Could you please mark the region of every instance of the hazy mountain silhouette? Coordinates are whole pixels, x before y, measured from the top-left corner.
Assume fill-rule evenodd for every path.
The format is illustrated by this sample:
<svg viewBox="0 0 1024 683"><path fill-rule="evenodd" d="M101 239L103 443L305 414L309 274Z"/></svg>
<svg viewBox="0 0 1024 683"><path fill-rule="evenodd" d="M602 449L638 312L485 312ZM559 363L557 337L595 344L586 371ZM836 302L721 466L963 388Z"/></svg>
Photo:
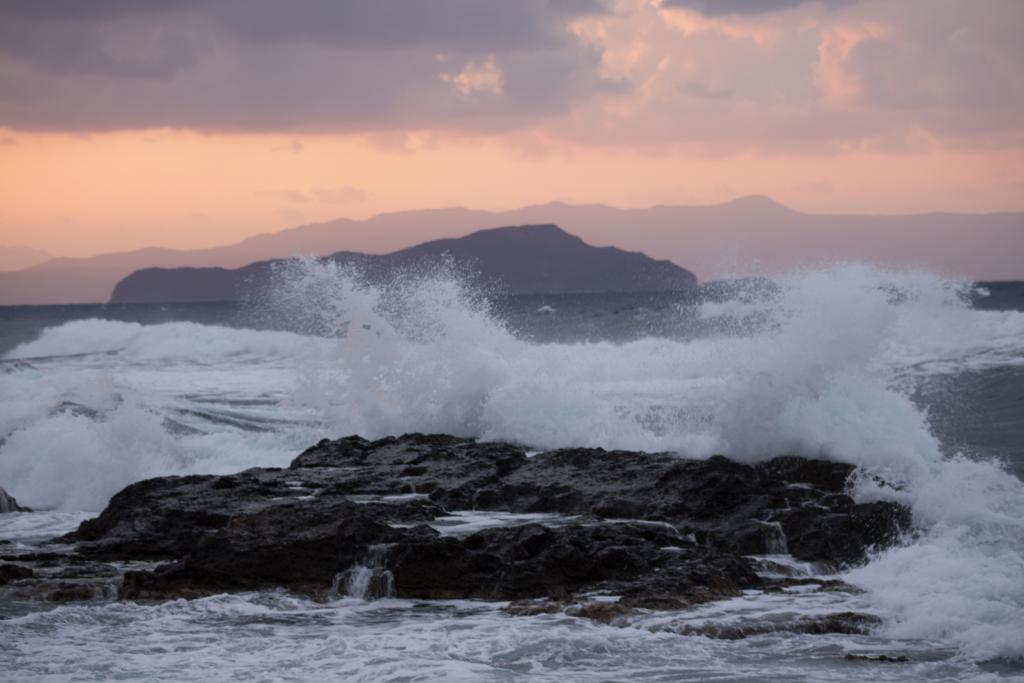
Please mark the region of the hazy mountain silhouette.
<svg viewBox="0 0 1024 683"><path fill-rule="evenodd" d="M531 225L481 230L461 238L435 240L382 256L341 251L326 258L340 262L355 264L372 279L385 279L407 267L435 263L448 259L484 281L509 293L561 293L655 291L688 289L697 285L692 273L668 261L655 260L641 253L624 251L614 247L595 247L553 225ZM149 268L134 272L116 285L111 303L142 303L237 300L244 297L247 291L259 290L270 279L276 261L262 261L238 269L208 268Z"/></svg>
<svg viewBox="0 0 1024 683"><path fill-rule="evenodd" d="M53 258L53 256L44 251L19 245L10 246L0 245L0 271L12 271L27 268L38 264Z"/></svg>
<svg viewBox="0 0 1024 683"><path fill-rule="evenodd" d="M81 259L55 259L15 273L0 273L0 304L90 302L107 301L116 282L135 270L148 267L215 266L234 269L252 262L301 254L328 255L343 249L381 255L430 239L461 236L487 226L553 223L595 245L614 245L683 263L704 280L731 274L761 274L832 260L863 260L894 267L926 267L945 274L981 280L1024 279L1024 213L965 214L938 213L897 216L818 215L799 213L764 197L746 197L724 204L705 206L658 206L642 209L619 209L601 205L547 204L500 212L447 208L383 214L363 221L341 219L248 238L234 245L189 251L153 248Z"/></svg>

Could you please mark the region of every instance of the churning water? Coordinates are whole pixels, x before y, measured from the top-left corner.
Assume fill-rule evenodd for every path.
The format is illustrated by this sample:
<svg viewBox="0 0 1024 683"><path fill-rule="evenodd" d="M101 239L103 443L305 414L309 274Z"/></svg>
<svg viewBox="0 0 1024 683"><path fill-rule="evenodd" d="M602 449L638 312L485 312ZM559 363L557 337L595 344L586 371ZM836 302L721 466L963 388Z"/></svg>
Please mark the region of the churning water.
<svg viewBox="0 0 1024 683"><path fill-rule="evenodd" d="M162 474L231 472L257 465L281 466L318 439L356 433L372 438L415 430L519 442L533 449L580 446L675 452L692 458L721 453L750 462L787 452L846 461L861 467L853 492L859 500L894 499L911 506L920 534L842 577L866 592L754 595L679 613L653 613L618 628L564 615L510 617L489 603L340 599L323 605L272 592L153 604L101 603L55 608L0 607L0 670L26 678L332 678L344 680L846 680L1004 678L1024 674L1024 339L1024 312L973 307L970 287L923 272L892 272L855 264L795 273L775 281L725 288L708 300L669 294L487 298L444 267L376 287L331 264L297 262L257 304L5 309L0 339L7 347L0 365L0 487L41 512L0 516L0 537L20 543L68 529L129 482ZM785 630L794 617L832 611L856 611L879 615L884 626L867 636L805 636ZM711 623L761 624L760 634L732 642L688 634L690 625ZM907 654L908 665L847 662L848 654ZM350 596L360 593L364 575L345 578Z"/></svg>

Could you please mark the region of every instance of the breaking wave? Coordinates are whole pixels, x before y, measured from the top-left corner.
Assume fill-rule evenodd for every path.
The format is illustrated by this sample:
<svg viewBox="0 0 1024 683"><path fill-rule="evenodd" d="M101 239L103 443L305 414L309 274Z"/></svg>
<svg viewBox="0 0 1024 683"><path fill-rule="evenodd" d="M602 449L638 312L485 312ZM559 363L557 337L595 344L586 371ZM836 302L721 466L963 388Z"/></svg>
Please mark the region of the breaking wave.
<svg viewBox="0 0 1024 683"><path fill-rule="evenodd" d="M1024 364L1024 313L973 310L965 301L966 287L923 272L891 272L856 264L794 273L763 289L744 289L732 300L679 305L678 314L718 323L711 334L687 337L659 336L620 342L531 343L517 333L517 321L498 314L488 299L443 265L379 286L333 263L294 262L260 303L262 313L289 331L239 329L191 323L150 325L87 319L54 327L6 355L0 390L0 483L25 504L69 510L97 510L123 485L147 476L191 472L226 472L256 465L281 465L318 438L356 433L369 437L414 431L441 432L517 442L536 448L583 446L674 452L694 458L719 453L750 462L787 452L846 461L861 467L854 490L859 499L892 498L910 505L921 531L914 540L849 573L888 618L885 628L895 637L948 641L975 658L1024 656L1024 485L999 463L954 453L936 437L927 412L910 400L916 378ZM562 303L543 317L555 326L567 308Z"/></svg>

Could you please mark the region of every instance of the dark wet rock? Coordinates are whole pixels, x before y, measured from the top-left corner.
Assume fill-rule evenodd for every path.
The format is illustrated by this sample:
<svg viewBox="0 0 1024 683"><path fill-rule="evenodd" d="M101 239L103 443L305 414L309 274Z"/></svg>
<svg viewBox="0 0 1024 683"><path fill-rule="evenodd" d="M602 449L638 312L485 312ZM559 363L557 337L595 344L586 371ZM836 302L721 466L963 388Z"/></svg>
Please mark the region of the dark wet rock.
<svg viewBox="0 0 1024 683"><path fill-rule="evenodd" d="M625 625L628 618L636 614L638 610L620 602L591 601L569 607L564 611L568 615L591 620L599 623L611 625Z"/></svg>
<svg viewBox="0 0 1024 683"><path fill-rule="evenodd" d="M579 602L560 600L527 600L513 601L502 610L512 616L535 616L545 614L563 613L568 615L591 620L599 623L624 626L628 624L628 618L637 615L641 609L682 609L686 605L676 602L669 606L643 607L621 600L602 600L596 599Z"/></svg>
<svg viewBox="0 0 1024 683"><path fill-rule="evenodd" d="M80 579L109 578L120 577L121 573L117 567L107 564L95 562L84 561L66 566L61 566L57 571L50 574L50 578L65 579Z"/></svg>
<svg viewBox="0 0 1024 683"><path fill-rule="evenodd" d="M103 591L96 586L86 583L59 583L45 595L47 601L58 603L91 601L104 597Z"/></svg>
<svg viewBox="0 0 1024 683"><path fill-rule="evenodd" d="M541 600L519 600L510 602L507 606L503 608L504 612L512 616L535 616L545 614L551 614L563 612L567 606L565 602L554 600L539 599Z"/></svg>
<svg viewBox="0 0 1024 683"><path fill-rule="evenodd" d="M841 612L821 616L803 617L797 620L796 632L811 634L866 634L881 626L882 620L875 615L853 612Z"/></svg>
<svg viewBox="0 0 1024 683"><path fill-rule="evenodd" d="M848 661L872 662L889 663L906 663L911 660L905 655L880 655L876 656L853 654L847 654L844 658Z"/></svg>
<svg viewBox="0 0 1024 683"><path fill-rule="evenodd" d="M788 488L797 488L806 485L824 492L842 493L854 469L852 465L821 460L812 460L794 456L780 456L759 465L760 470L776 481L790 482Z"/></svg>
<svg viewBox="0 0 1024 683"><path fill-rule="evenodd" d="M787 592L787 589L809 587L816 592L840 592L850 594L862 594L864 590L840 580L832 579L824 579L820 577L804 577L800 578L788 577L786 578L763 578L762 590L766 592Z"/></svg>
<svg viewBox="0 0 1024 683"><path fill-rule="evenodd" d="M669 626L659 630L668 630L681 635L699 635L714 639L729 640L737 640L770 633L795 633L816 635L835 634L863 635L869 633L881 624L881 620L876 616L852 611L814 616L804 616L789 620L780 621L764 619L725 623L711 622L697 626L689 625L678 627Z"/></svg>
<svg viewBox="0 0 1024 683"><path fill-rule="evenodd" d="M372 442L357 437L321 442L295 459L289 468L298 471L323 467L345 468L334 490L428 493L431 500L449 509L474 509L597 515L602 517L662 520L688 528L721 544L724 550L746 554L765 554L772 551L770 535L762 522L778 522L787 535L787 551L799 559L822 561L838 566L861 562L869 548L891 545L910 522L907 510L888 503L855 504L843 490L855 468L847 464L784 456L751 467L717 455L707 460L686 460L667 454L652 454L596 449L563 449L528 458L520 448L503 444L486 444L444 435L409 435Z"/></svg>
<svg viewBox="0 0 1024 683"><path fill-rule="evenodd" d="M911 515L908 509L886 502L874 502L856 505L841 505L825 511L803 508L780 517L780 523L787 537L789 552L802 561L830 560L840 566L855 563L863 558L867 551L890 546L896 543L900 534L911 527Z"/></svg>
<svg viewBox="0 0 1024 683"><path fill-rule="evenodd" d="M30 509L19 505L14 497L9 495L4 489L0 488L0 514L14 512L30 512Z"/></svg>
<svg viewBox="0 0 1024 683"><path fill-rule="evenodd" d="M839 612L830 614L796 617L788 619L753 619L735 622L708 622L700 624L660 624L648 628L656 632L663 631L689 636L701 636L718 640L737 640L773 633L795 633L815 635L831 634L862 635L870 633L882 623L875 615L853 612ZM534 616L546 614L561 613L616 626L628 626L634 623L631 618L639 614L641 610L674 611L684 609L688 605L668 600L638 601L593 599L580 601L564 600L524 600L512 602L502 610L513 616Z"/></svg>
<svg viewBox="0 0 1024 683"><path fill-rule="evenodd" d="M476 491L495 484L529 462L522 448L502 443L486 443L445 435L425 435L417 434L383 439L373 442L355 436L333 441L324 440L295 458L288 469L302 473L324 469L341 474L332 476L329 491L333 493L396 494L416 493L429 494L432 501L450 509L472 509Z"/></svg>
<svg viewBox="0 0 1024 683"><path fill-rule="evenodd" d="M517 599L544 596L568 596L588 589L632 596L669 595L688 603L737 595L741 589L760 585L760 579L742 559L689 545L668 527L629 523L598 523L551 528L535 524L485 530L461 539L424 533L414 540L403 539L387 552L387 565L392 572L399 597L426 598L452 598Z"/></svg>
<svg viewBox="0 0 1024 683"><path fill-rule="evenodd" d="M644 596L633 596L627 597L619 601L619 604L629 608L659 611L675 611L684 609L695 603L682 600L678 597L653 594Z"/></svg>
<svg viewBox="0 0 1024 683"><path fill-rule="evenodd" d="M2 559L18 562L29 562L34 563L40 566L60 566L66 563L79 561L77 556L73 554L56 552L31 552L29 553L21 553L9 555L4 555Z"/></svg>
<svg viewBox="0 0 1024 683"><path fill-rule="evenodd" d="M88 561L167 561L158 569L126 572L120 597L134 599L192 597L219 591L282 587L310 594L353 589L354 568L368 566L369 585L405 598L566 599L592 591L621 596L621 609L669 609L735 596L749 588L785 588L760 577L748 556L787 552L800 559L834 567L861 562L870 549L894 543L910 523L908 511L892 503L857 504L844 492L852 466L785 456L750 466L718 456L705 460L686 460L672 455L567 448L530 457L518 446L439 435L416 434L371 441L357 437L321 442L298 456L287 469L252 469L226 476L167 477L135 483L114 496L102 514L62 539ZM559 514L563 517L538 523L536 517L461 534L451 511Z"/></svg>
<svg viewBox="0 0 1024 683"><path fill-rule="evenodd" d="M411 535L388 526L389 513L397 512L384 506L361 505L340 497L322 501L258 499L244 503L241 499L214 497L205 515L180 515L173 501L150 491L146 497L152 502L146 513L102 527L108 532L97 539L98 525L85 527L89 540L79 544L80 552L106 558L182 558L178 562L160 571L158 583L147 583L137 576L125 580L125 597L137 597L136 588L151 594L162 585L170 595L182 592L253 589L276 585L307 591L329 584L336 573L360 560L369 545ZM198 491L191 483L176 492L187 504L189 495L205 500L202 489L239 493L243 488L213 489L211 481L198 482ZM137 540L131 522L146 526L148 542ZM97 522L109 523L101 517Z"/></svg>
<svg viewBox="0 0 1024 683"><path fill-rule="evenodd" d="M5 563L0 565L0 585L4 585L11 582L19 580L33 577L34 573L31 569L15 564Z"/></svg>
<svg viewBox="0 0 1024 683"><path fill-rule="evenodd" d="M685 608L687 605L678 601L665 601L653 600L646 604L614 599L605 600L593 599L580 602L559 600L525 600L513 601L502 610L512 616L532 616L561 613L606 624L624 626L629 624L629 618L639 614L641 609L656 610L677 610Z"/></svg>

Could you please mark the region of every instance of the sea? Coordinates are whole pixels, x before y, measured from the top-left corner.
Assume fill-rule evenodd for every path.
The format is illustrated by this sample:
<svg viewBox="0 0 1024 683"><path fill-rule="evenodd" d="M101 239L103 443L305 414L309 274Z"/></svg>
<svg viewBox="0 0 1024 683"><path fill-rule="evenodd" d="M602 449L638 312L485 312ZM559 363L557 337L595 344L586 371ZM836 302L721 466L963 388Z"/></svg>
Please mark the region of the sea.
<svg viewBox="0 0 1024 683"><path fill-rule="evenodd" d="M475 286L451 268L430 268L376 284L335 264L297 260L270 288L242 303L0 307L0 486L35 512L0 515L0 539L30 549L96 515L123 486L148 477L190 473L228 473L255 466L282 466L320 438L438 432L519 443L532 450L584 446L672 453L694 459L720 453L748 463L790 453L857 464L850 492L859 500L896 500L912 508L916 530L899 544L836 576L858 590L757 592L687 610L643 613L614 626L562 614L509 616L498 602L365 599L350 594L319 602L273 590L149 604L105 600L67 605L0 599L0 676L5 680L596 681L1024 681L1024 283L977 283L856 263L829 265L758 279L719 282L688 293L509 296ZM788 628L799 617L849 611L877 615L882 625L866 635L807 635ZM751 636L730 641L691 634L705 625L754 625ZM811 577L825 571L779 556L775 560ZM896 663L864 660L882 655L909 660ZM482 514L479 524L505 523Z"/></svg>

